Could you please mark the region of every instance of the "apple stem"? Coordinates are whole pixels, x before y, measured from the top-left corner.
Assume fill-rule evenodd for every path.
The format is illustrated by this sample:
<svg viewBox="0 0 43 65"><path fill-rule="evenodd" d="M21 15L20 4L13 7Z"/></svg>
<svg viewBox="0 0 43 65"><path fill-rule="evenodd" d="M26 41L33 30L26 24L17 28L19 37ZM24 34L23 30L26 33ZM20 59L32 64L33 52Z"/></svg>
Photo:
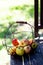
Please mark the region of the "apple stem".
<svg viewBox="0 0 43 65"><path fill-rule="evenodd" d="M22 65L24 65L24 57L22 55Z"/></svg>
<svg viewBox="0 0 43 65"><path fill-rule="evenodd" d="M29 65L31 65L30 55L28 55L29 59Z"/></svg>

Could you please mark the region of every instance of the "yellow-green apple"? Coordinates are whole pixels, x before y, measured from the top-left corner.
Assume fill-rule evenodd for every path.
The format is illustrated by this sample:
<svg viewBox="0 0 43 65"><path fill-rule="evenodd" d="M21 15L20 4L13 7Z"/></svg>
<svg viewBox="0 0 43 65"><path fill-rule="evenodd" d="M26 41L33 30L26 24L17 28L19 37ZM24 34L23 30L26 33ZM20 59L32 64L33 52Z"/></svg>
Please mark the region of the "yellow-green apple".
<svg viewBox="0 0 43 65"><path fill-rule="evenodd" d="M34 42L34 44L33 42L31 46L34 50L37 46L37 43Z"/></svg>
<svg viewBox="0 0 43 65"><path fill-rule="evenodd" d="M16 48L16 54L20 56L22 56L24 53L24 48L19 46Z"/></svg>

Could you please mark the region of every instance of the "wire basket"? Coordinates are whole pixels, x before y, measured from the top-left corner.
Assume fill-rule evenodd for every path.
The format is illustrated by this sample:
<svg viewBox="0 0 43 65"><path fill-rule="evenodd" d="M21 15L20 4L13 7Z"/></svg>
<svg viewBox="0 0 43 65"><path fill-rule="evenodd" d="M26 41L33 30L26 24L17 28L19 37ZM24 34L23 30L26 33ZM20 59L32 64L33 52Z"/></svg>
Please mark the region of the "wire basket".
<svg viewBox="0 0 43 65"><path fill-rule="evenodd" d="M34 27L28 23L23 21L19 21L12 23L8 28L6 34L5 32L3 43L2 41L3 46L5 46L8 53L9 54L10 54L9 51L10 48L14 47L12 43L13 38L14 39L17 39L21 41L21 40L28 39L26 40L33 39L33 41L35 37L34 34Z"/></svg>

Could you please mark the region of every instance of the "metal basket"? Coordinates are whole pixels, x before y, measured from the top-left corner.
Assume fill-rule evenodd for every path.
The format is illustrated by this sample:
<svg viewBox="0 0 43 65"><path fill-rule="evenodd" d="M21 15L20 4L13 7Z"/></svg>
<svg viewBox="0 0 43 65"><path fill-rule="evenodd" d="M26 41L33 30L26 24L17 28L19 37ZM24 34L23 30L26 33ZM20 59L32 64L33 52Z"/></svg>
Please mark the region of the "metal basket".
<svg viewBox="0 0 43 65"><path fill-rule="evenodd" d="M18 38L19 40L26 39L30 39L30 38L34 39L35 35L34 37L34 27L28 23L23 21L18 21L13 23L8 27L7 31L4 36L4 40L2 42L3 46L5 46L8 53L9 54L8 50L10 50L8 49L12 47L12 42L11 42L13 38ZM23 28L24 26L24 30ZM23 29L23 30L22 31L22 29Z"/></svg>

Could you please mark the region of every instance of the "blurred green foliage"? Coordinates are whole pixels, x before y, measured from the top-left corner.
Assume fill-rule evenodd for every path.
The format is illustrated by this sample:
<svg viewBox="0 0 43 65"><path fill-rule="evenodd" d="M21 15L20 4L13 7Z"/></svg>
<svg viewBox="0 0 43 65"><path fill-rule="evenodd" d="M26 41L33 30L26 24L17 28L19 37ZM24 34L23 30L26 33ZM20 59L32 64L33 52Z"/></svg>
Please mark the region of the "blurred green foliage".
<svg viewBox="0 0 43 65"><path fill-rule="evenodd" d="M3 45L0 45L0 51L3 47Z"/></svg>
<svg viewBox="0 0 43 65"><path fill-rule="evenodd" d="M14 33L16 30L17 25L12 26L14 23L12 19L14 17L12 15L8 15L2 18L3 19L8 20L9 21L8 25L9 24L8 28L7 26L4 26L7 24L3 25L5 24L0 24L0 28L1 26L0 31L0 38L2 38L3 39L6 34L9 35L11 35L13 31ZM22 12L21 14L24 14L26 19L33 18L34 18L34 5L19 5L21 6L17 5L19 6L12 6L9 8L9 12L13 13L14 11L18 10ZM20 39L24 37L18 34L18 39ZM0 44L0 51L3 47L2 44L1 46ZM40 7L38 7L38 10L40 14ZM32 37L32 34L29 35L31 36L27 38L30 38ZM11 27L12 27L12 28L11 29ZM3 31L2 32L2 30L3 30ZM25 34L24 35L25 37Z"/></svg>
<svg viewBox="0 0 43 65"><path fill-rule="evenodd" d="M34 5L29 5L31 6L27 5L24 5L20 6L14 6L9 8L10 11L12 12L16 10L17 10L21 11L25 16L27 20L28 19L31 17L32 19L34 16Z"/></svg>

